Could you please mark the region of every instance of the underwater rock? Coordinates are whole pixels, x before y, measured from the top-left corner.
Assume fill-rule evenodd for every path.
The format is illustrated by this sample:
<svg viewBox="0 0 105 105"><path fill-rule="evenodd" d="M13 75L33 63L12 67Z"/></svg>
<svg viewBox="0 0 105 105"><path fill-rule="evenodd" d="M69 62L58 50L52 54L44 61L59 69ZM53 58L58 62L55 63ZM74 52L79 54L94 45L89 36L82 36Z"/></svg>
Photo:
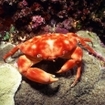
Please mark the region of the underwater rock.
<svg viewBox="0 0 105 105"><path fill-rule="evenodd" d="M22 81L21 86L18 90L15 95L15 105L57 105L104 105L105 103L105 71L104 64L105 62L103 62L96 57L88 53L86 52L88 51L83 50L84 54L83 57L82 74L80 82L74 87L72 89L70 86L75 77L76 70L75 68L69 72L58 75L56 75L59 79L60 80L56 82L48 85L44 85L33 82L23 77ZM99 38L95 33L87 31L78 31L77 34L83 37L87 37L91 39L93 43L89 43L90 46L97 51L97 54L99 54L103 56L105 59L105 48L102 44ZM61 62L56 62L57 64L49 62L41 62L43 63L39 63L37 66L47 71L54 70L56 69L58 65L60 65ZM1 53L6 52L10 49L2 48L3 52ZM12 65L14 62L11 64Z"/></svg>
<svg viewBox="0 0 105 105"><path fill-rule="evenodd" d="M14 46L10 43L1 42L0 45L0 105L13 105L15 104L14 100L14 96L21 82L21 76L20 74L14 66L12 61L12 64L10 64L4 63L3 59L3 55Z"/></svg>
<svg viewBox="0 0 105 105"><path fill-rule="evenodd" d="M3 55L7 53L13 46L11 43L0 42L0 64L4 63L3 59Z"/></svg>
<svg viewBox="0 0 105 105"><path fill-rule="evenodd" d="M15 105L14 102L14 95L18 88L21 82L21 76L17 70L18 69L16 69L12 66L9 64L4 64L0 65L0 105Z"/></svg>

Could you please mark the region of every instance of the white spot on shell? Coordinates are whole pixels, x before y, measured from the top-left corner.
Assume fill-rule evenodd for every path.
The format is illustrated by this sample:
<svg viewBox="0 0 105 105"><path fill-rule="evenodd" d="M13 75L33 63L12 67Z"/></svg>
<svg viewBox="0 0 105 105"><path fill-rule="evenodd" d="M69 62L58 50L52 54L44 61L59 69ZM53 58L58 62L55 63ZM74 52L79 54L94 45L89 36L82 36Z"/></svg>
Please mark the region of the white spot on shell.
<svg viewBox="0 0 105 105"><path fill-rule="evenodd" d="M57 33L55 34L58 36L61 34Z"/></svg>
<svg viewBox="0 0 105 105"><path fill-rule="evenodd" d="M32 47L32 49L36 49L36 45L32 45L31 49Z"/></svg>
<svg viewBox="0 0 105 105"><path fill-rule="evenodd" d="M37 58L41 58L42 56L43 55L39 54L38 53Z"/></svg>
<svg viewBox="0 0 105 105"><path fill-rule="evenodd" d="M66 44L69 44L69 41L68 40L64 40L65 45Z"/></svg>
<svg viewBox="0 0 105 105"><path fill-rule="evenodd" d="M66 34L64 34L64 36L69 36Z"/></svg>
<svg viewBox="0 0 105 105"><path fill-rule="evenodd" d="M30 39L29 42L32 42L33 40L34 39Z"/></svg>
<svg viewBox="0 0 105 105"><path fill-rule="evenodd" d="M38 35L37 38L41 38L43 36Z"/></svg>
<svg viewBox="0 0 105 105"><path fill-rule="evenodd" d="M52 51L54 47L54 40L49 39L49 40L46 41L49 46L49 47Z"/></svg>

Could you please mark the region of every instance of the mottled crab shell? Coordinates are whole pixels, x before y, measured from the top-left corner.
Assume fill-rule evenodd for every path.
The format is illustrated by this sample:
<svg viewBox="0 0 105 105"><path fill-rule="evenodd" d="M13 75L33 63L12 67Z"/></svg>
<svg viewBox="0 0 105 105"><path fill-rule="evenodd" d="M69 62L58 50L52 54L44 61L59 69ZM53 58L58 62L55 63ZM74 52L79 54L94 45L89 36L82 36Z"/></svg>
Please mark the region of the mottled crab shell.
<svg viewBox="0 0 105 105"><path fill-rule="evenodd" d="M28 55L35 58L35 57L39 58L52 60L58 58L56 57L61 57L68 53L70 51L72 51L72 49L76 48L76 44L77 44L76 40L72 38L69 38L67 34L50 33L49 33L47 34L45 34L40 36L36 36L29 40L19 45L18 47L22 53L25 53L23 54Z"/></svg>

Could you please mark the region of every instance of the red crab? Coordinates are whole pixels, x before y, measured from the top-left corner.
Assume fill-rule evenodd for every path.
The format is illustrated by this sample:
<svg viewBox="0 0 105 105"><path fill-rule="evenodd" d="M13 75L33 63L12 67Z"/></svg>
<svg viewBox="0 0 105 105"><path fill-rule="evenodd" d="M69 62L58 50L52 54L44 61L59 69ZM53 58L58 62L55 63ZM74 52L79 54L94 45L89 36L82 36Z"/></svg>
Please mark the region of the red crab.
<svg viewBox="0 0 105 105"><path fill-rule="evenodd" d="M96 52L85 42L90 42L92 41L88 38L83 38L78 36L74 33L61 34L59 33L47 33L49 34L39 35L41 36L36 36L23 43L20 44L15 47L10 51L3 57L3 58L5 62L6 58L12 55L18 50L19 50L24 54L20 56L17 61L18 68L20 73L27 77L29 79L36 82L44 84L48 84L54 82L58 80L59 79L54 76L56 75L51 74L46 72L41 69L35 67L31 67L35 64L43 60L51 60L53 61L57 59L58 58L68 59L67 61L61 68L57 73L62 73L67 71L74 67L76 64L77 66L77 71L75 79L71 85L72 86L73 86L77 83L81 76L81 68L83 53L82 49L80 46L80 45L84 47L86 50L94 55L96 55Z"/></svg>

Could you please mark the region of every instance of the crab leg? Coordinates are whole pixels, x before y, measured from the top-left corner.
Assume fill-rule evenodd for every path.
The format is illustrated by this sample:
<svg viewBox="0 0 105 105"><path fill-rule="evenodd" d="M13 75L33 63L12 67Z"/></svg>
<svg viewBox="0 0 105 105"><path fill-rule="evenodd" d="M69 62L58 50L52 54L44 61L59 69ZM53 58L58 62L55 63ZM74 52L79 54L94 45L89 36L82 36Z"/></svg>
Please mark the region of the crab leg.
<svg viewBox="0 0 105 105"><path fill-rule="evenodd" d="M24 76L33 81L44 84L48 84L54 82L58 80L58 78L55 78L55 76L51 74L46 72L41 69L34 67L31 66L33 65L41 61L41 60L38 59L34 60L32 59L34 58L32 58L24 55L20 57L17 62L19 68L20 74L21 72Z"/></svg>
<svg viewBox="0 0 105 105"><path fill-rule="evenodd" d="M10 56L11 56L17 51L18 51L19 48L17 46L15 47L6 54L3 56L4 63L5 61L6 63L6 59Z"/></svg>
<svg viewBox="0 0 105 105"><path fill-rule="evenodd" d="M78 66L76 75L75 79L71 85L72 88L75 84L76 86L76 84L80 78L81 76L81 69L82 59L83 53L81 48L79 47L78 46L70 57L69 55L70 60L67 61L61 68L57 73L60 73L65 72L69 70L75 66L76 64Z"/></svg>

